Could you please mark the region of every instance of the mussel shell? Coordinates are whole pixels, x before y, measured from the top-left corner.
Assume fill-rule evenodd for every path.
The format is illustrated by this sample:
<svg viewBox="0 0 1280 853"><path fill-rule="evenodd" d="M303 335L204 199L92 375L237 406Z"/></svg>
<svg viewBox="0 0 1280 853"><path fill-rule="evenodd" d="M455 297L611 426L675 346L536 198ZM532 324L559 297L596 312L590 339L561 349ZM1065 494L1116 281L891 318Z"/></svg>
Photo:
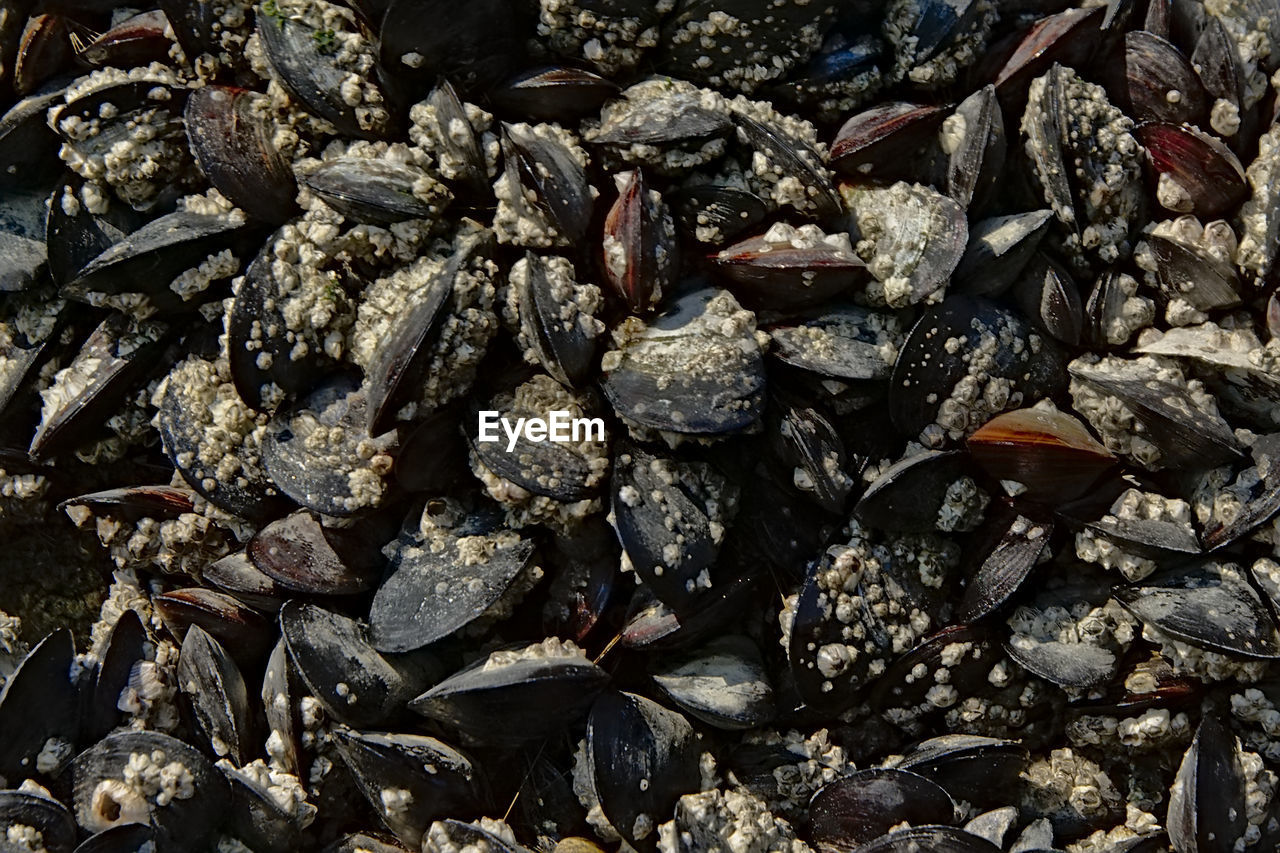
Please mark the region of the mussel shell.
<svg viewBox="0 0 1280 853"><path fill-rule="evenodd" d="M664 656L651 665L650 674L659 689L682 709L708 725L729 731L753 728L766 724L776 713L774 689L757 645L744 635L719 636L700 647L678 655Z"/></svg>
<svg viewBox="0 0 1280 853"><path fill-rule="evenodd" d="M1074 641L1059 639L1042 639L1034 636L1014 633L1004 644L1005 653L1016 663L1034 675L1065 688L1084 689L1099 687L1113 680L1119 670L1122 648L1109 637L1080 636ZM1021 605L1042 617L1052 608L1060 607L1073 612L1079 602L1090 608L1102 606L1109 599L1105 580L1086 571L1074 574L1070 581L1059 585L1050 585L1033 599Z"/></svg>
<svg viewBox="0 0 1280 853"><path fill-rule="evenodd" d="M1052 211L1044 209L1024 213L993 217L974 223L970 229L968 245L953 275L952 284L961 292L979 295L998 295L1014 283L1029 261L1049 228Z"/></svg>
<svg viewBox="0 0 1280 853"><path fill-rule="evenodd" d="M643 313L656 306L671 287L679 268L679 248L670 212L660 196L650 190L641 170L636 169L615 178L619 185L619 195L605 217L602 267L606 280L610 283L632 313Z"/></svg>
<svg viewBox="0 0 1280 853"><path fill-rule="evenodd" d="M910 169L902 155L919 149L932 142L939 127L947 115L947 107L896 101L890 101L870 108L847 119L838 131L831 145L831 167L844 174L854 177L867 176L889 180L908 176Z"/></svg>
<svg viewBox="0 0 1280 853"><path fill-rule="evenodd" d="M229 796L225 780L207 759L195 748L171 736L151 731L124 731L109 735L77 756L72 763L74 811L81 828L93 825L108 815L101 815L94 821L95 808L104 805L95 801L95 794L101 782L121 778L133 755L142 755L163 766L176 762L190 775L193 791L185 798L175 797L162 807L148 800L147 807L158 850L167 853L190 850L209 840L223 816Z"/></svg>
<svg viewBox="0 0 1280 853"><path fill-rule="evenodd" d="M452 194L422 169L386 160L360 157L340 157L325 161L301 178L302 183L330 207L351 221L387 225L411 219L435 219L452 199ZM415 182L431 181L432 197L426 201L413 193Z"/></svg>
<svg viewBox="0 0 1280 853"><path fill-rule="evenodd" d="M295 600L286 603L279 614L281 630L287 650L308 690L319 700L331 717L346 724L364 727L381 725L395 716L402 708L412 689L402 674L369 644L365 627L347 616Z"/></svg>
<svg viewBox="0 0 1280 853"><path fill-rule="evenodd" d="M749 238L724 249L714 258L716 267L729 282L728 287L750 304L783 311L809 307L827 302L865 277L865 264L853 253L827 243L798 247L791 241L774 241L766 234Z"/></svg>
<svg viewBox="0 0 1280 853"><path fill-rule="evenodd" d="M258 613L233 596L200 587L171 590L153 597L153 602L165 624L175 637L182 638L189 625L197 625L219 641L226 650L244 666L255 666L272 641L269 623Z"/></svg>
<svg viewBox="0 0 1280 853"><path fill-rule="evenodd" d="M517 75L491 91L489 95L493 103L500 111L513 114L532 121L569 122L596 114L605 101L620 91L618 85L612 81L586 70L564 66L549 66L530 70Z"/></svg>
<svg viewBox="0 0 1280 853"><path fill-rule="evenodd" d="M441 741L421 735L366 732L339 729L336 734L339 751L354 777L361 792L396 836L413 849L419 849L424 834L433 820L452 815L465 816L478 810L479 804L477 772L469 758ZM408 792L413 807L393 808L384 804L383 791L398 789Z"/></svg>
<svg viewBox="0 0 1280 853"><path fill-rule="evenodd" d="M131 853L144 848L148 843L155 845L155 833L152 826L134 823L116 825L90 836L74 849L74 853Z"/></svg>
<svg viewBox="0 0 1280 853"><path fill-rule="evenodd" d="M748 233L767 219L770 209L763 199L748 190L731 186L706 184L684 187L677 191L677 212L684 231L714 245L721 245L744 233Z"/></svg>
<svg viewBox="0 0 1280 853"><path fill-rule="evenodd" d="M215 754L229 756L236 765L244 765L251 754L254 730L248 691L239 668L218 642L197 625L191 625L183 640L177 668L178 687L187 697L199 728L212 747Z"/></svg>
<svg viewBox="0 0 1280 853"><path fill-rule="evenodd" d="M946 170L946 193L965 208L981 208L993 193L1003 171L1006 159L1007 139L1003 120L994 85L990 84L961 101L954 114L964 121L963 132L959 140L951 139Z"/></svg>
<svg viewBox="0 0 1280 853"><path fill-rule="evenodd" d="M1245 806L1246 785L1234 734L1211 714L1206 714L1181 762L1169 799L1167 823L1170 840L1175 849L1189 851L1208 851L1221 849L1231 839L1240 837L1246 826L1247 814Z"/></svg>
<svg viewBox="0 0 1280 853"><path fill-rule="evenodd" d="M1025 486L1027 499L1049 503L1072 500L1083 495L1118 464L1116 458L1100 444L1076 418L1060 411L1025 408L1002 413L991 419L965 440L972 459L994 479L1018 482Z"/></svg>
<svg viewBox="0 0 1280 853"><path fill-rule="evenodd" d="M1113 592L1116 599L1137 618L1171 637L1196 647L1239 657L1270 660L1280 658L1280 634L1267 606L1237 566L1234 571L1225 571L1226 566L1216 562L1205 562L1178 569L1173 569L1149 578L1140 586L1117 587Z"/></svg>
<svg viewBox="0 0 1280 853"><path fill-rule="evenodd" d="M1190 126L1155 122L1149 122L1138 127L1136 133L1146 151L1148 160L1156 176L1169 174L1189 195L1190 209L1185 211L1207 220L1230 214L1248 196L1249 190L1243 166L1234 153L1215 137Z"/></svg>
<svg viewBox="0 0 1280 853"><path fill-rule="evenodd" d="M1070 346L1079 345L1085 323L1084 310L1077 287L1069 272L1061 264L1038 252L1014 287L1013 296L1025 316L1048 335Z"/></svg>
<svg viewBox="0 0 1280 853"><path fill-rule="evenodd" d="M316 33L305 24L284 16L259 15L256 28L265 55L281 85L308 111L332 124L342 135L366 139L378 139L387 136L392 130L389 122L365 127L357 116L356 109L345 102L340 93L341 87L349 72L340 68L315 37Z"/></svg>
<svg viewBox="0 0 1280 853"><path fill-rule="evenodd" d="M885 342L879 334L880 328L890 332L893 337L900 339L904 330L896 316L852 305L836 304L819 311L772 326L768 330L773 342L768 354L786 363L824 377L851 381L887 379L892 371L892 363L885 358Z"/></svg>
<svg viewBox="0 0 1280 853"><path fill-rule="evenodd" d="M745 333L733 338L722 338L722 326L705 317L707 303L718 295L714 290L700 290L680 298L645 327L640 337L623 346L616 367L605 374L602 390L619 415L642 426L684 434L717 435L743 430L758 419L763 408L764 382L763 359L753 337Z"/></svg>
<svg viewBox="0 0 1280 853"><path fill-rule="evenodd" d="M1070 371L1072 376L1095 385L1104 392L1120 399L1146 428L1151 439L1162 451L1162 464L1200 469L1236 461L1242 456L1239 444L1228 424L1219 416L1203 412L1194 406L1187 391L1175 383L1153 378L1149 379L1116 377L1074 361Z"/></svg>
<svg viewBox="0 0 1280 853"><path fill-rule="evenodd" d="M912 771L939 784L956 799L989 806L1006 802L1005 796L1021 784L1020 776L1028 761L1028 752L1018 741L963 734L948 734L922 741L904 754L898 768Z"/></svg>
<svg viewBox="0 0 1280 853"><path fill-rule="evenodd" d="M301 733L303 728L300 705L301 694L304 688L282 635L276 643L266 661L260 692L266 728L279 736L282 748L279 760L286 771L296 776L301 776L302 770L301 755Z"/></svg>
<svg viewBox="0 0 1280 853"><path fill-rule="evenodd" d="M109 247L83 267L64 288L64 293L76 299L85 299L91 294L145 293L158 308L173 310L183 307L183 300L169 289L169 283L198 260L227 248L239 252L255 235L255 229L239 217L221 214L204 214L179 210L152 220Z"/></svg>
<svg viewBox="0 0 1280 853"><path fill-rule="evenodd" d="M767 158L773 165L774 170L783 176L798 181L805 191L806 200L801 212L813 219L823 219L840 215L843 211L840 197L832 184L831 177L817 151L801 140L789 137L779 130L737 110L733 111L733 121L738 130L739 137L757 153Z"/></svg>
<svg viewBox="0 0 1280 853"><path fill-rule="evenodd" d="M280 224L290 218L298 208L295 202L297 183L289 164L276 148L272 140L273 128L252 109L253 93L228 86L206 86L193 93L188 100L185 112L185 125L191 149L208 180L224 196L251 216L271 224ZM205 6L202 1L190 5Z"/></svg>
<svg viewBox="0 0 1280 853"><path fill-rule="evenodd" d="M494 834L474 825L450 819L434 821L423 838L423 853L443 853L447 851L477 849L493 853L532 853L526 848L517 844L512 844Z"/></svg>
<svg viewBox="0 0 1280 853"><path fill-rule="evenodd" d="M1147 31L1137 30L1125 33L1123 49L1123 77L1109 87L1115 101L1136 121L1201 124L1208 112L1209 96L1194 66L1175 45L1160 36Z"/></svg>
<svg viewBox="0 0 1280 853"><path fill-rule="evenodd" d="M284 589L310 594L341 595L362 592L373 585L380 567L380 560L375 547L365 546L358 530L326 528L312 511L301 510L265 525L252 537L246 548L246 554L254 565Z"/></svg>
<svg viewBox="0 0 1280 853"><path fill-rule="evenodd" d="M632 693L609 691L597 698L588 717L586 739L591 781L605 816L627 843L640 850L654 850L656 839L653 833L642 839L636 837L637 818L643 815L664 815L670 813L680 795L697 791L699 786L699 742L692 727L682 715ZM647 780L647 785L638 788L636 780Z"/></svg>
<svg viewBox="0 0 1280 853"><path fill-rule="evenodd" d="M660 600L680 613L685 610L700 575L711 568L720 551L721 532L727 521L727 505L732 505L737 486L709 463L656 456L638 448L628 448L617 456L611 484L613 520L619 539L638 575Z"/></svg>
<svg viewBox="0 0 1280 853"><path fill-rule="evenodd" d="M79 58L95 66L111 66L122 68L167 61L172 43L165 33L170 26L168 19L163 11L151 10L134 15L122 21L100 35L78 52ZM197 2L189 5L197 6L205 4Z"/></svg>
<svg viewBox="0 0 1280 853"><path fill-rule="evenodd" d="M84 723L86 739L97 740L104 736L118 724L121 714L118 705L120 694L129 684L135 664L145 658L145 644L148 640L147 632L137 612L131 609L122 613L112 628L94 681L92 695Z"/></svg>
<svg viewBox="0 0 1280 853"><path fill-rule="evenodd" d="M36 759L49 740L63 741L69 745L77 743L80 727L80 705L77 686L70 681L70 669L75 652L70 630L65 628L52 632L26 654L0 690L0 730L6 734L0 741L0 775L9 780L26 779L36 765Z"/></svg>
<svg viewBox="0 0 1280 853"><path fill-rule="evenodd" d="M547 736L580 720L609 680L608 674L583 656L529 655L501 665L494 665L490 658L483 658L455 673L410 702L409 707L416 712L455 728L477 741L488 744L517 744Z"/></svg>
<svg viewBox="0 0 1280 853"><path fill-rule="evenodd" d="M1156 265L1155 274L1161 290L1167 299L1180 298L1202 312L1237 306L1241 301L1241 283L1237 272L1230 264L1213 257L1193 246L1189 246L1176 239L1153 234L1145 237Z"/></svg>
<svg viewBox="0 0 1280 853"><path fill-rule="evenodd" d="M358 380L345 374L336 374L289 410L278 413L268 425L261 444L264 469L279 490L302 506L323 514L338 517L349 516L377 505L382 496L373 500L357 492L364 487L360 476L370 473L373 456L391 460L386 451L394 449L394 433L374 439L365 432L368 402ZM318 447L315 436L318 430L329 438ZM381 478L375 471L370 476Z"/></svg>
<svg viewBox="0 0 1280 853"><path fill-rule="evenodd" d="M44 203L48 200L47 188L30 190L10 190L6 192L6 202L0 210L0 291L22 291L31 287L47 275L47 249L41 236L44 226Z"/></svg>
<svg viewBox="0 0 1280 853"><path fill-rule="evenodd" d="M539 362L552 377L566 386L579 386L595 367L596 337L589 334L577 320L567 324L563 318L566 307L557 298L547 259L530 252L525 252L526 275L521 278L510 276L508 280L517 291L521 329L537 353Z"/></svg>
<svg viewBox="0 0 1280 853"><path fill-rule="evenodd" d="M390 72L419 82L430 81L439 76L446 77L465 92L476 92L497 84L510 75L520 55L521 27L512 25L520 19L511 0L478 0L461 5L448 0L390 0L381 23L380 53L382 66Z"/></svg>
<svg viewBox="0 0 1280 853"><path fill-rule="evenodd" d="M917 825L951 823L955 818L956 807L948 793L936 783L909 771L889 768L876 768L853 773L826 784L815 793L808 806L812 840L820 851L835 851L859 848L886 833L893 827L904 822Z"/></svg>
<svg viewBox="0 0 1280 853"><path fill-rule="evenodd" d="M204 567L201 576L204 582L236 597L258 610L269 612L278 610L286 596L286 591L269 576L254 565L242 549L222 557Z"/></svg>
<svg viewBox="0 0 1280 853"><path fill-rule="evenodd" d="M964 474L964 455L958 451L926 451L902 460L889 467L865 491L854 508L854 515L869 526L886 530L927 533L936 530L938 515L952 483Z"/></svg>
<svg viewBox="0 0 1280 853"><path fill-rule="evenodd" d="M134 393L143 378L155 369L159 355L166 343L167 327L151 323L137 324L125 315L113 312L92 332L68 368L82 379L73 396L60 398L53 406L46 404L29 449L32 459L43 460L62 453L79 443L117 410L126 395Z"/></svg>
<svg viewBox="0 0 1280 853"><path fill-rule="evenodd" d="M386 578L375 593L370 612L371 638L375 647L387 651L401 652L420 648L443 638L474 621L499 600L529 565L535 545L530 540L499 541L488 558L473 565L458 555L456 541L439 554L433 553L421 538L404 540L390 561ZM481 529L474 532L483 535L489 531Z"/></svg>
<svg viewBox="0 0 1280 853"><path fill-rule="evenodd" d="M971 623L996 611L1012 598L1033 570L1053 533L1053 523L1034 521L1010 509L990 513L986 523L966 550L965 556L971 567L965 589L954 617L958 623Z"/></svg>
<svg viewBox="0 0 1280 853"><path fill-rule="evenodd" d="M77 832L75 821L69 809L57 800L42 795L15 790L0 790L0 832L5 830L9 843L0 837L0 850L21 851L20 842L6 832L12 826L25 826L36 830L41 836L42 849L47 853L70 853L75 845Z"/></svg>
<svg viewBox="0 0 1280 853"><path fill-rule="evenodd" d="M113 245L120 242L141 224L141 216L128 205L112 205L104 216L91 213L79 199L84 180L73 173L67 173L56 187L50 199L46 227L46 243L49 271L54 283L60 286L67 284L91 261ZM76 200L74 204L64 203L64 198L69 194Z"/></svg>

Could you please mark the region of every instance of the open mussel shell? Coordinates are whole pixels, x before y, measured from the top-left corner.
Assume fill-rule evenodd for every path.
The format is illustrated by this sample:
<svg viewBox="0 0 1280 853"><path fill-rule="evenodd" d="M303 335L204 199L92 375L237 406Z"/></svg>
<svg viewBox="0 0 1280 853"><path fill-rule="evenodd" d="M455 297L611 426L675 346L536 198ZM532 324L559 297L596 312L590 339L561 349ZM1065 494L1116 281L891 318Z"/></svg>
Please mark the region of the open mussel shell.
<svg viewBox="0 0 1280 853"><path fill-rule="evenodd" d="M952 823L956 816L956 807L950 795L936 783L909 771L887 768L876 768L857 772L829 783L815 793L809 805L810 832L813 841L819 851L839 851L863 847L899 824L923 825Z"/></svg>
<svg viewBox="0 0 1280 853"><path fill-rule="evenodd" d="M416 531L401 537L392 554L385 579L376 591L370 610L371 641L379 649L391 652L412 651L442 639L478 619L502 598L531 564L535 543L496 529L496 520L477 514L452 530L453 537L440 552L434 552L424 537ZM480 555L458 549L475 547L478 541L484 546ZM425 512L435 512L435 502L429 502Z"/></svg>
<svg viewBox="0 0 1280 853"><path fill-rule="evenodd" d="M1238 657L1261 659L1280 659L1280 632L1267 606L1238 565L1216 561L1206 561L1154 575L1139 586L1117 587L1112 591L1117 600L1137 618L1160 632L1189 645Z"/></svg>
<svg viewBox="0 0 1280 853"><path fill-rule="evenodd" d="M375 507L383 499L384 477L390 470L395 441L394 432L372 439L366 431L368 402L357 378L338 373L293 407L276 415L268 425L262 440L262 458L264 469L280 491L300 505L325 515L342 517Z"/></svg>
<svg viewBox="0 0 1280 853"><path fill-rule="evenodd" d="M510 285L516 290L521 330L537 355L538 361L553 378L567 386L580 386L595 367L595 355L598 335L592 334L599 328L588 325L588 318L579 313L581 306L573 305L575 281L565 273L572 273L572 266L566 268L532 252L526 252L522 266L518 261L508 278Z"/></svg>
<svg viewBox="0 0 1280 853"><path fill-rule="evenodd" d="M864 523L874 528L906 532L930 532L937 529L938 518L953 483L964 475L964 454L959 451L926 451L893 464L869 485L853 509L854 515Z"/></svg>
<svg viewBox="0 0 1280 853"><path fill-rule="evenodd" d="M202 587L179 588L153 597L153 603L170 632L181 641L189 625L197 625L211 635L243 666L255 666L270 646L272 639L270 625L262 615L233 596Z"/></svg>
<svg viewBox="0 0 1280 853"><path fill-rule="evenodd" d="M848 118L837 132L831 146L830 158L833 169L851 177L868 177L887 180L907 177L910 171L905 153L916 151L932 143L939 128L947 115L947 107L892 101L876 106Z"/></svg>
<svg viewBox="0 0 1280 853"><path fill-rule="evenodd" d="M737 315L737 306L727 292L709 289L692 292L674 301L668 310L640 328L620 349L606 355L602 366L606 368L602 390L620 416L643 427L689 435L719 435L743 430L757 421L763 409L765 379L762 356L750 329L723 322L727 313Z"/></svg>
<svg viewBox="0 0 1280 853"><path fill-rule="evenodd" d="M1020 775L1028 762L1028 750L1017 741L965 734L947 734L922 741L906 752L898 766L936 782L958 801L965 801L988 807L1006 802L1011 792L1021 785Z"/></svg>
<svg viewBox="0 0 1280 853"><path fill-rule="evenodd" d="M223 816L229 797L225 780L208 759L193 747L171 736L152 731L124 731L107 736L76 757L72 763L74 812L78 824L86 831L98 832L119 824L150 823L154 830L157 850L166 853L197 849L209 840ZM172 782L146 797L126 782L126 768L172 775Z"/></svg>
<svg viewBox="0 0 1280 853"><path fill-rule="evenodd" d="M465 92L482 91L501 82L512 73L521 54L522 28L515 23L521 19L511 0L478 0L461 6L448 0L390 0L381 22L380 37L381 65L391 73L418 82L429 82L438 77L446 77Z"/></svg>
<svg viewBox="0 0 1280 853"><path fill-rule="evenodd" d="M517 744L547 736L574 723L585 715L596 696L608 683L609 675L590 661L577 649L554 646L549 641L524 648L494 652L450 676L410 702L409 707L416 712L454 728L476 741L488 744Z"/></svg>
<svg viewBox="0 0 1280 853"><path fill-rule="evenodd" d="M772 229L764 234L746 239L724 249L714 259L717 269L728 281L728 287L746 303L783 311L799 309L823 303L865 278L865 265L849 246L807 237L790 230Z"/></svg>
<svg viewBox="0 0 1280 853"><path fill-rule="evenodd" d="M0 851L22 853L34 849L50 853L71 853L75 846L77 834L75 821L69 809L57 800L38 794L15 790L0 790L0 833ZM37 831L39 836L38 847L28 846L19 831L19 827Z"/></svg>
<svg viewBox="0 0 1280 853"><path fill-rule="evenodd" d="M699 740L692 727L683 716L639 695L625 692L609 691L597 698L587 719L586 746L590 779L604 815L626 842L640 850L654 850L656 839L653 834L644 834L642 817L669 814L680 796L699 789ZM638 787L636 780L644 780L647 784Z"/></svg>
<svg viewBox="0 0 1280 853"><path fill-rule="evenodd" d="M343 135L366 139L378 139L389 135L393 127L388 111L381 112L382 121L375 122L379 112L370 110L364 120L342 96L342 85L350 73L338 65L333 55L325 50L316 30L304 23L282 15L270 16L258 15L256 30L266 58L270 64L275 77L290 95L312 114L329 122Z"/></svg>
<svg viewBox="0 0 1280 853"><path fill-rule="evenodd" d="M1055 409L1025 408L1002 413L992 418L966 439L966 445L974 462L995 480L1019 482L1026 487L1025 496L1029 500L1050 502L1069 501L1082 496L1104 476L1117 468L1118 462L1076 417Z"/></svg>
<svg viewBox="0 0 1280 853"><path fill-rule="evenodd" d="M523 72L491 90L489 96L497 110L532 121L569 122L596 114L605 101L619 93L619 86L612 81L584 69L560 66L538 68Z"/></svg>
<svg viewBox="0 0 1280 853"><path fill-rule="evenodd" d="M1182 213L1190 213L1206 220L1230 214L1248 195L1249 190L1242 164L1233 152L1214 136L1187 125L1152 122L1139 126L1136 132L1147 153L1147 157L1158 183L1166 187L1163 194L1157 187L1157 197L1163 206Z"/></svg>
<svg viewBox="0 0 1280 853"><path fill-rule="evenodd" d="M996 296L1008 289L1017 279L1032 257L1049 228L1052 211L1043 209L1022 213L994 217L976 222L971 226L967 245L952 278L951 284L959 292L981 295Z"/></svg>
<svg viewBox="0 0 1280 853"><path fill-rule="evenodd" d="M70 630L60 629L47 636L26 655L6 680L0 693L0 730L6 734L0 741L0 776L15 781L27 778L37 765L37 757L50 741L63 744L68 755L79 737L80 723L78 688L70 679L70 670L75 652Z"/></svg>
<svg viewBox="0 0 1280 853"><path fill-rule="evenodd" d="M966 551L969 568L965 590L955 613L955 620L962 624L974 622L999 609L1011 599L1031 573L1048 544L1053 532L1053 523L1033 521L1008 507L989 514L988 519Z"/></svg>
<svg viewBox="0 0 1280 853"><path fill-rule="evenodd" d="M767 723L776 714L775 693L759 649L753 641L741 634L718 637L699 647L683 653L662 658L651 666L651 677L662 692L687 713L713 727L730 731L753 728Z"/></svg>
<svg viewBox="0 0 1280 853"><path fill-rule="evenodd" d="M159 309L172 311L187 307L182 298L169 289L169 283L192 265L193 261L224 250L241 251L255 235L256 229L246 223L244 217L231 214L207 214L178 210L154 219L110 246L75 274L75 278L64 286L63 291L70 298L87 301L97 294L112 296L127 293L143 293Z"/></svg>
<svg viewBox="0 0 1280 853"><path fill-rule="evenodd" d="M323 162L313 170L301 177L301 183L330 207L351 221L387 225L411 219L434 219L453 199L449 190L420 168L387 160L361 157L339 157ZM413 192L418 187L428 187L427 199Z"/></svg>
<svg viewBox="0 0 1280 853"><path fill-rule="evenodd" d="M616 458L611 485L613 520L619 539L637 573L660 600L680 612L693 591L699 589L698 578L715 563L730 509L734 504L738 487L710 463L657 456L636 447L623 450Z"/></svg>
<svg viewBox="0 0 1280 853"><path fill-rule="evenodd" d="M229 757L237 766L246 763L252 754L254 730L248 691L238 666L217 641L196 624L187 629L182 645L177 669L178 687L186 695L199 728L216 755Z"/></svg>
<svg viewBox="0 0 1280 853"><path fill-rule="evenodd" d="M115 412L126 395L135 392L147 374L154 371L160 354L165 345L168 329L165 324L144 321L140 323L123 314L113 312L88 337L62 377L46 394L40 423L32 439L29 452L33 460L44 460L73 448Z"/></svg>
<svg viewBox="0 0 1280 853"><path fill-rule="evenodd" d="M1218 415L1203 412L1195 406L1187 391L1177 384L1152 377L1144 378L1139 374L1133 378L1118 376L1076 360L1069 369L1072 376L1096 386L1102 391L1121 400L1145 427L1151 440L1161 450L1161 462L1167 466L1186 467L1197 470L1236 461L1242 456L1239 443L1228 424Z"/></svg>
<svg viewBox="0 0 1280 853"><path fill-rule="evenodd" d="M327 528L313 511L301 510L267 524L252 537L246 548L246 554L252 563L283 589L309 594L342 595L361 592L373 586L382 563L376 547L366 544L359 529Z"/></svg>
<svg viewBox="0 0 1280 853"><path fill-rule="evenodd" d="M292 168L271 140L274 129L253 106L254 93L228 86L207 86L196 91L188 99L185 112L185 123L190 147L209 182L224 196L250 216L270 224L280 224L289 219L297 209L295 201L297 187Z"/></svg>
<svg viewBox="0 0 1280 853"><path fill-rule="evenodd" d="M1211 714L1206 714L1182 760L1169 796L1167 830L1174 849L1186 853L1203 853L1222 849L1234 839L1240 838L1246 826L1247 812L1245 807L1246 785L1238 747L1234 734Z"/></svg>
<svg viewBox="0 0 1280 853"><path fill-rule="evenodd" d="M482 809L477 771L468 757L441 741L421 735L366 732L338 729L335 733L339 751L362 793L389 829L411 849L418 850L427 829L434 820L454 816L466 817Z"/></svg>
<svg viewBox="0 0 1280 853"><path fill-rule="evenodd" d="M398 715L414 686L368 642L366 626L341 614L296 600L285 604L280 613L281 632L290 657L310 692L319 700L331 717L345 724L363 727L377 726Z"/></svg>
<svg viewBox="0 0 1280 853"><path fill-rule="evenodd" d="M5 192L6 202L0 210L0 291L23 291L33 286L47 274L47 250L42 238L45 219L45 203L48 199L47 188L31 190L10 190Z"/></svg>

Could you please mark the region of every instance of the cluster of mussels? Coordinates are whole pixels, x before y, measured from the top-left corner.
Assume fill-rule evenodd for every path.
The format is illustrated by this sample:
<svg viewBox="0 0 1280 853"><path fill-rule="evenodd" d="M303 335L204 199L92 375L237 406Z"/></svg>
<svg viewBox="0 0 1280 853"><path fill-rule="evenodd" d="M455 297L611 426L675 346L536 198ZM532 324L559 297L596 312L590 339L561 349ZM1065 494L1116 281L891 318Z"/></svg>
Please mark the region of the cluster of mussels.
<svg viewBox="0 0 1280 853"><path fill-rule="evenodd" d="M1280 0L796 0L158 0L0 1L0 429L0 852L13 853L461 852L954 853L1242 853L1280 848L1280 98ZM485 441L481 412L520 424L560 417L605 425L547 442L531 428Z"/></svg>

